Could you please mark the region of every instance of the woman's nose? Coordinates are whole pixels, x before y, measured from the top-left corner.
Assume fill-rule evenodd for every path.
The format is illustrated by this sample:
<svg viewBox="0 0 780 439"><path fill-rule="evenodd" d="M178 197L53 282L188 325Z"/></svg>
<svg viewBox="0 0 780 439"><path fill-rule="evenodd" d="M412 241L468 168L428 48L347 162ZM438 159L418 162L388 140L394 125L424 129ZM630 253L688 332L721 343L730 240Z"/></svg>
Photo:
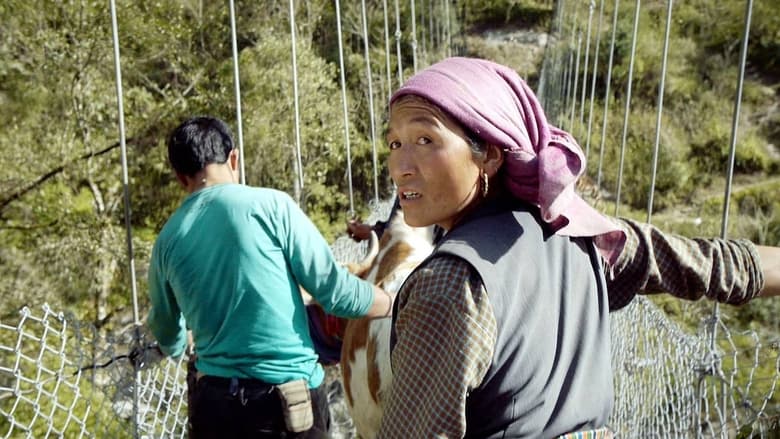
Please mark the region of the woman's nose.
<svg viewBox="0 0 780 439"><path fill-rule="evenodd" d="M412 153L412 148L409 148L407 144L402 146L392 151L389 157L388 166L391 178L396 181L414 174L416 167L414 157Z"/></svg>

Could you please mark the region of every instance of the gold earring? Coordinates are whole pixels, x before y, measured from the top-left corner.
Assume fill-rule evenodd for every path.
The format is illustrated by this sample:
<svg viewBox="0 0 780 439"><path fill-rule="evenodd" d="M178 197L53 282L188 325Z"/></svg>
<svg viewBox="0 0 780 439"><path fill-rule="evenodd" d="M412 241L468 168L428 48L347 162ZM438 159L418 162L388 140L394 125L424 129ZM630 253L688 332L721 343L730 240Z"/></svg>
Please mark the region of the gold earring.
<svg viewBox="0 0 780 439"><path fill-rule="evenodd" d="M489 186L489 180L488 176L486 172L482 171L481 173L482 187L482 195L484 199L488 196Z"/></svg>

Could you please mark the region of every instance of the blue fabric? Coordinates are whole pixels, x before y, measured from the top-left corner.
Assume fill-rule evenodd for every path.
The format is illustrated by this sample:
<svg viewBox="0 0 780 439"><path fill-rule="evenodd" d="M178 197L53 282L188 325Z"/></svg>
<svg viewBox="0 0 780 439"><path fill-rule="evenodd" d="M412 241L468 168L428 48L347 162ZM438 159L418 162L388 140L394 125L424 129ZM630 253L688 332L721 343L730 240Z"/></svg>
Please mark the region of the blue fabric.
<svg viewBox="0 0 780 439"><path fill-rule="evenodd" d="M149 290L152 308L148 317L148 325L165 353L174 356L182 355L186 342L186 328L192 329L198 359L196 366L202 374L224 377L255 378L271 383L281 383L301 378L307 379L311 388L318 386L324 377L309 333L306 313L298 285L306 289L329 313L342 317L357 317L365 314L373 302L372 285L351 275L335 261L330 248L316 228L287 194L276 190L231 184L222 184L203 189L188 196L162 229L155 244L149 270Z"/></svg>

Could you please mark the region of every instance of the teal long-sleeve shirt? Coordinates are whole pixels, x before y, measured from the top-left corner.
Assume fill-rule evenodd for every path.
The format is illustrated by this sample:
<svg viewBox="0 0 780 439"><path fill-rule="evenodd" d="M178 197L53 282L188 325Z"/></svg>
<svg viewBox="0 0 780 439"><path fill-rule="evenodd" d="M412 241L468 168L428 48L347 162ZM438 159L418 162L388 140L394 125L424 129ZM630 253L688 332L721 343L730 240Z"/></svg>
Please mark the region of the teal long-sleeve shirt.
<svg viewBox="0 0 780 439"><path fill-rule="evenodd" d="M281 383L301 378L307 379L311 388L318 386L324 377L309 333L306 314L299 288L299 283L330 313L343 317L363 316L373 303L372 285L351 275L337 263L328 245L317 229L287 194L272 189L251 187L235 184L223 184L205 188L189 195L161 230L154 247L149 270L149 289L151 309L146 323L166 354L178 357L186 346L186 329L191 328L198 357L196 366L203 374L225 377L255 378L271 383Z"/></svg>

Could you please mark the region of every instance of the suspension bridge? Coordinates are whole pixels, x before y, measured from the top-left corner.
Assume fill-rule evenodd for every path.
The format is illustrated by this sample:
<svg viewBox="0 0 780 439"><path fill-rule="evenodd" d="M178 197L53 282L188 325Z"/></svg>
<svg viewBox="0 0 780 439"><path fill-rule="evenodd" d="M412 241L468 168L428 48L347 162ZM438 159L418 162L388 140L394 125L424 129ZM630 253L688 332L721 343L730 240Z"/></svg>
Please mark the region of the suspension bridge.
<svg viewBox="0 0 780 439"><path fill-rule="evenodd" d="M145 261L137 256L132 224L132 150L127 149L121 47L134 36L120 33L124 9L111 0L105 14L105 27L110 30L116 101L129 292L132 296L132 323L111 332L79 319L72 310L34 302L11 312L5 311L0 324L0 435L5 437L187 437L186 355L180 359L160 358L147 348L153 341L143 325L136 274ZM549 29L533 35L540 44L539 72L534 72L537 92L552 122L574 133L589 158L586 195L607 214L618 215L627 209L624 199L640 173L647 177L644 215L652 223L658 190L656 178L673 159L665 158L664 122L684 115L665 113L666 80L669 64L670 42L676 17L673 0L644 5L638 0L536 2L551 10ZM620 438L737 437L776 437L780 432L780 398L776 389L780 376L780 340L768 338L764 332L729 326L729 311L709 304L686 308L691 326L672 318L655 302L642 297L612 316L612 345L616 400L610 426ZM414 72L448 55L468 55L463 23L469 12L464 3L447 0L362 0L349 17L342 16L343 6L336 0L330 10L337 45L336 68L341 101L331 105L342 117L345 178L351 216L356 212L351 147L357 141L371 145L373 209L368 221L385 218L390 206L379 196L383 193L378 148L382 111L390 92ZM294 158L290 179L294 198L300 202L305 188L306 143L300 111L299 74L306 66L298 66L299 9L293 0L273 6L288 13L286 22L279 22L272 31L289 35L289 63L278 68L289 70L284 87L292 87ZM727 18L742 23L738 54L733 64L732 122L728 136L728 164L722 177L721 237L728 237L735 163L740 145L740 123L753 3L748 0L741 15ZM651 120L638 119L632 111L632 95L638 86L635 78L640 28L650 15L660 17L658 65L644 68L644 89L656 91ZM241 154L241 183L246 183L245 155L254 153L244 146L241 80L243 68L236 18L242 10L231 0L225 6L229 20L236 136ZM337 373L329 371L335 437L354 437L350 422L339 401ZM333 241L332 248L338 259L346 262L360 258L364 248L343 237ZM349 82L361 84L368 111L355 116L354 95L347 92ZM361 63L345 61L344 44L363 46ZM625 169L626 162L647 164L647 169ZM349 124L356 119L361 121L362 131ZM345 17L349 20L350 35L344 33Z"/></svg>

